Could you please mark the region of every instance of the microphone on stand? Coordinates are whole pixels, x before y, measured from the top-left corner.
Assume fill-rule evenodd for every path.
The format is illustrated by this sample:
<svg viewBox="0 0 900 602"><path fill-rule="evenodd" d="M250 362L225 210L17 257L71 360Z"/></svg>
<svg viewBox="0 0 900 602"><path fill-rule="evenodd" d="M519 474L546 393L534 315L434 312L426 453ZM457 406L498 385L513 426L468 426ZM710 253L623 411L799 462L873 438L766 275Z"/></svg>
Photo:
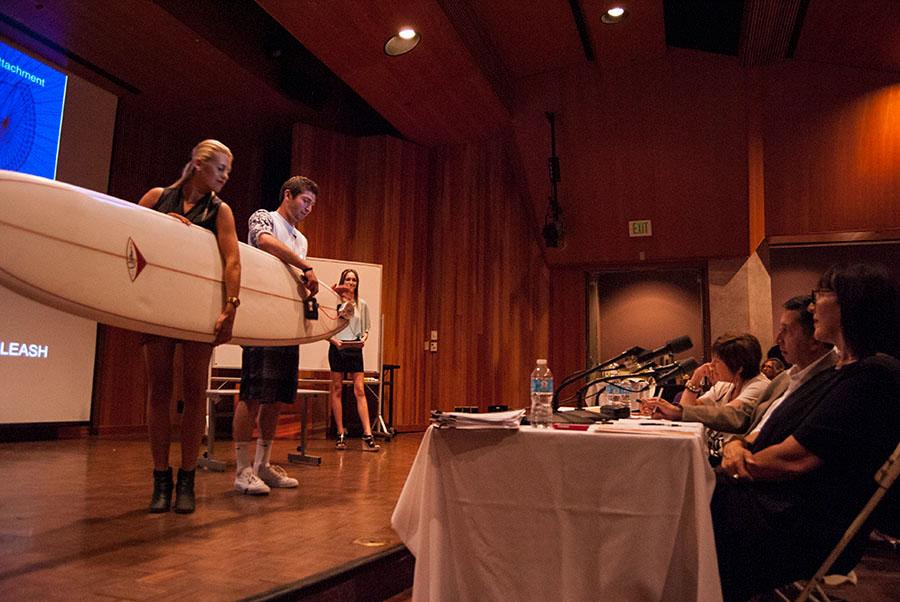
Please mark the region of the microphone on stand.
<svg viewBox="0 0 900 602"><path fill-rule="evenodd" d="M687 360L673 362L662 366L651 368L643 372L636 372L631 374L623 375L625 377L642 377L653 378L657 384L663 383L673 379L682 374L693 372L699 365L696 359L692 358L685 359ZM613 380L618 377L606 377L607 380Z"/></svg>
<svg viewBox="0 0 900 602"><path fill-rule="evenodd" d="M663 384L681 375L687 375L692 374L699 366L699 362L692 357L680 362L676 361L671 364L657 368L657 370L660 374L655 378L656 384Z"/></svg>
<svg viewBox="0 0 900 602"><path fill-rule="evenodd" d="M676 354L689 349L693 348L693 343L689 336L685 335L667 341L664 345L652 350L641 352L636 358L637 364L645 364L660 356L668 354Z"/></svg>
<svg viewBox="0 0 900 602"><path fill-rule="evenodd" d="M585 396L586 392L590 387L616 380L622 380L628 378L652 378L657 385L666 383L683 374L691 374L700 365L695 358L689 358L679 362L677 361L663 366L651 368L641 371L628 374L609 376L605 376L592 380L580 388L576 394L579 400L579 406L586 400ZM603 389L591 395L599 396Z"/></svg>
<svg viewBox="0 0 900 602"><path fill-rule="evenodd" d="M597 371L612 369L619 362L628 358L636 358L642 354L646 354L647 350L639 346L635 346L624 351L616 356L593 367L580 371L574 373L564 378L554 392L552 400L552 406L554 411L558 410L559 404L559 394L568 385ZM583 406L579 405L579 409Z"/></svg>
<svg viewBox="0 0 900 602"><path fill-rule="evenodd" d="M593 386L599 384L602 379L596 379L588 383L579 389L577 393L579 400L579 405L575 407L595 405L599 405L599 398L607 388L605 384L596 391L592 393L588 396L585 392ZM592 396L596 403L591 404L589 401Z"/></svg>

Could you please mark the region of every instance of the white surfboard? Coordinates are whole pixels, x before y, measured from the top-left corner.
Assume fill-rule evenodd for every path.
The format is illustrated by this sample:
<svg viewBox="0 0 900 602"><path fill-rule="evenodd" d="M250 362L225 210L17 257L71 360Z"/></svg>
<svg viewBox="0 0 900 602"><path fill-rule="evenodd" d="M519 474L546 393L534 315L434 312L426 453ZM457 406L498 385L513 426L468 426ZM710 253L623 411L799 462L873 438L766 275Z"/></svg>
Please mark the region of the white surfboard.
<svg viewBox="0 0 900 602"><path fill-rule="evenodd" d="M138 331L189 340L210 342L224 299L223 266L214 234L198 226L187 226L175 218L108 195L43 178L0 170L0 283L15 292L58 309L99 322ZM338 296L323 283L320 289L319 320L305 320L302 303L307 291L300 284L301 272L265 252L240 243L242 271L240 303L233 329L233 343L248 345L288 345L322 340L346 327L347 321L337 314Z"/></svg>

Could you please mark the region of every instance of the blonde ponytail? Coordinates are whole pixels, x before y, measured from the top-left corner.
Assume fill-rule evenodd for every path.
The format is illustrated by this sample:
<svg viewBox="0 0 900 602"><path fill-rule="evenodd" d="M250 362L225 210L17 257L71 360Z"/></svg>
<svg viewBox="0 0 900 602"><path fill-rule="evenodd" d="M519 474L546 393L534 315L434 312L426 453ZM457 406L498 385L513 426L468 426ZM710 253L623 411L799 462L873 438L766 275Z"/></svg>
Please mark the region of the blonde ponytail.
<svg viewBox="0 0 900 602"><path fill-rule="evenodd" d="M179 188L185 185L193 175L194 169L193 165L196 160L205 161L209 159L214 153L221 153L233 160L233 155L229 148L219 141L212 139L206 139L197 144L192 150L191 155L191 159L185 166L180 177L169 188Z"/></svg>

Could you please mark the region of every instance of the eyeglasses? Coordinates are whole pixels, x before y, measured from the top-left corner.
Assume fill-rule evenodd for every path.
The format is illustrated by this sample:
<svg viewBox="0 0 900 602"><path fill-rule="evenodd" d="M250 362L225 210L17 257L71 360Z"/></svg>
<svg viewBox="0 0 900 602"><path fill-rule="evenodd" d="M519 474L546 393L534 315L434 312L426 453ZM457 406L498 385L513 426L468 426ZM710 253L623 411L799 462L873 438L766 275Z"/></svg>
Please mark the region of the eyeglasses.
<svg viewBox="0 0 900 602"><path fill-rule="evenodd" d="M816 303L821 296L835 293L834 289L826 288L817 288L813 289L811 295L814 303Z"/></svg>

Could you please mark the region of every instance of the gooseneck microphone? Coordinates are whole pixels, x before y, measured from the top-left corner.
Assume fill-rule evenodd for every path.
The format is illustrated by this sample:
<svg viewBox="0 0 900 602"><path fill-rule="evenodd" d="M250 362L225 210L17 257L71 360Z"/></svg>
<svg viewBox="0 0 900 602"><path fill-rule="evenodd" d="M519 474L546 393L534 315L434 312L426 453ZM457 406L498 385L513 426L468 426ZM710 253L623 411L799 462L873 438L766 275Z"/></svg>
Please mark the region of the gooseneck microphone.
<svg viewBox="0 0 900 602"><path fill-rule="evenodd" d="M637 356L636 363L643 364L663 355L668 354L676 354L689 349L693 348L693 343L689 336L685 335L667 341L664 345L649 351L645 351Z"/></svg>
<svg viewBox="0 0 900 602"><path fill-rule="evenodd" d="M624 351L616 356L587 369L573 373L562 380L554 392L552 402L552 406L554 411L558 410L559 404L559 394L568 385L595 372L610 368L619 362L627 358L635 358L642 354L647 353L647 350L639 346L635 346Z"/></svg>
<svg viewBox="0 0 900 602"><path fill-rule="evenodd" d="M649 368L632 373L600 377L587 383L577 390L579 403L583 403L587 391L593 386L613 381L631 378L652 378L656 385L664 384L683 374L691 374L700 365L695 358L689 358L685 360L653 368ZM591 396L598 396L604 389L602 388Z"/></svg>
<svg viewBox="0 0 900 602"><path fill-rule="evenodd" d="M657 375L655 378L656 384L663 384L681 375L691 375L699 366L699 362L692 357L680 362L674 362L671 364L657 368Z"/></svg>

